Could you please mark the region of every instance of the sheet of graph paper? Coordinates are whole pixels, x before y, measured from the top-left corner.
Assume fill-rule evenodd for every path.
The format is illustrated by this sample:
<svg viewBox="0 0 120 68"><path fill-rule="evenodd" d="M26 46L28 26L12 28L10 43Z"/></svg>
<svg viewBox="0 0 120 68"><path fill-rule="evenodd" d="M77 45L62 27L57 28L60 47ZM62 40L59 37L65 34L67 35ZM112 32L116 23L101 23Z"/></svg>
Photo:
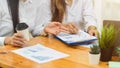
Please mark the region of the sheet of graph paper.
<svg viewBox="0 0 120 68"><path fill-rule="evenodd" d="M43 63L54 60L62 58L69 56L69 55L55 50L44 46L40 44L39 44L32 46L19 49L11 51L26 58L36 62L39 63Z"/></svg>

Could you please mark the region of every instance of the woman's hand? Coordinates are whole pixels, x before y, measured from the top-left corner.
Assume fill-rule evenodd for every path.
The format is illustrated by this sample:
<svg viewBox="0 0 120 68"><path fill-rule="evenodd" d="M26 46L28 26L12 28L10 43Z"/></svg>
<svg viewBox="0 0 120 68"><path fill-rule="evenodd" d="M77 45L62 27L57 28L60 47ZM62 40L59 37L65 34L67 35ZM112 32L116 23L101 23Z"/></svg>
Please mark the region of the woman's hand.
<svg viewBox="0 0 120 68"><path fill-rule="evenodd" d="M76 25L73 23L67 23L69 24L64 24L65 27L69 29L69 33L73 34L77 34L79 29L78 29L77 25Z"/></svg>
<svg viewBox="0 0 120 68"><path fill-rule="evenodd" d="M44 29L44 32L48 34L50 34L57 35L60 31L60 29L61 23L57 22L53 22L49 23Z"/></svg>
<svg viewBox="0 0 120 68"><path fill-rule="evenodd" d="M25 46L27 41L26 40L22 34L20 33L16 33L11 37L6 37L5 40L5 44L7 45L11 45L19 47L21 47Z"/></svg>
<svg viewBox="0 0 120 68"><path fill-rule="evenodd" d="M87 31L90 35L95 36L97 37L98 33L97 28L94 26L89 26Z"/></svg>
<svg viewBox="0 0 120 68"><path fill-rule="evenodd" d="M47 34L51 34L56 35L61 32L67 32L68 34L68 28L64 27L61 23L57 22L52 22L50 23L46 26L44 30Z"/></svg>

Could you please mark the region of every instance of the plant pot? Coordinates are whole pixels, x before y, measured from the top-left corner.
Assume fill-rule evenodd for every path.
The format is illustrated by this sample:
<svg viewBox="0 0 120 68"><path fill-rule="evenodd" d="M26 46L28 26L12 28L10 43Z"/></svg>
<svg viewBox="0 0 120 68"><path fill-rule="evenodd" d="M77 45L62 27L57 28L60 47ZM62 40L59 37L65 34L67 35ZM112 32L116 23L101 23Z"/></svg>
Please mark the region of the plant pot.
<svg viewBox="0 0 120 68"><path fill-rule="evenodd" d="M112 57L113 47L109 47L111 48L105 48L101 49L101 53L100 60L106 62L110 61Z"/></svg>
<svg viewBox="0 0 120 68"><path fill-rule="evenodd" d="M93 54L89 53L89 63L92 64L99 64L100 57L100 53L98 54Z"/></svg>

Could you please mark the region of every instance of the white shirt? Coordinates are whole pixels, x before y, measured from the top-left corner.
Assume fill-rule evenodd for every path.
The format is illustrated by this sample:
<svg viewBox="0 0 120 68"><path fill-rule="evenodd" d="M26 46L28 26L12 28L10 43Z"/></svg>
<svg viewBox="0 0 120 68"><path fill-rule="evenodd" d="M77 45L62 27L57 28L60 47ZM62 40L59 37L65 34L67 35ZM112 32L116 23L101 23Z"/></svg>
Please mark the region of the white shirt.
<svg viewBox="0 0 120 68"><path fill-rule="evenodd" d="M96 17L93 10L93 5L92 0L73 0L73 2L71 6L71 7L68 5L66 5L66 13L68 14L64 15L64 19L63 19L62 23L68 23L73 22L77 25L78 25L79 28L80 26L80 29L85 30L87 30L88 27L94 25L92 26L96 26L97 22L96 24ZM51 21L51 15L50 4L50 0L46 0L46 3L41 6L45 8L40 9L42 10L40 14L38 14L43 16L41 20L42 22L46 23L46 22L50 23ZM67 0L66 0L66 4L67 4Z"/></svg>
<svg viewBox="0 0 120 68"><path fill-rule="evenodd" d="M88 27L92 25L95 26L96 26L96 19L93 9L93 5L92 0L71 0L73 1L71 6L67 5L66 8L66 13L68 13L64 16L63 23L65 23L74 22L77 26L78 24L78 28L79 27L83 30L87 30Z"/></svg>
<svg viewBox="0 0 120 68"><path fill-rule="evenodd" d="M21 0L20 0L19 5L19 13L20 23L25 22L29 27L29 31L34 35L39 35L40 33L43 29L44 28L42 24L41 25L39 18L38 20L39 15L36 13L39 13L39 10L37 10L41 8L39 5L43 3L44 2L42 2L39 0L26 0L26 2L24 2ZM10 14L8 9L7 0L0 0L0 45L4 45L4 40L6 36L12 36L13 34L14 29L13 31L13 25Z"/></svg>

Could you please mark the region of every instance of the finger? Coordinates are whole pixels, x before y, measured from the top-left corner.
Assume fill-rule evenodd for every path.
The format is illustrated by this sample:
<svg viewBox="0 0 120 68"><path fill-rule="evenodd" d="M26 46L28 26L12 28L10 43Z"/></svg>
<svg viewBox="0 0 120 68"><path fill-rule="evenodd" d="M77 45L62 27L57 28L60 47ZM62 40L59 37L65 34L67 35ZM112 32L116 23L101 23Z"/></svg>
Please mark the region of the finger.
<svg viewBox="0 0 120 68"><path fill-rule="evenodd" d="M13 40L13 42L20 45L24 45L26 43L22 41L22 42L18 40Z"/></svg>
<svg viewBox="0 0 120 68"><path fill-rule="evenodd" d="M12 40L14 41L12 42L17 41L22 44L24 44L28 41L26 39L17 37L13 37Z"/></svg>
<svg viewBox="0 0 120 68"><path fill-rule="evenodd" d="M15 40L12 42L15 46L21 46L25 45L25 43Z"/></svg>
<svg viewBox="0 0 120 68"><path fill-rule="evenodd" d="M78 30L74 29L69 29L69 32L73 34L79 33L78 32Z"/></svg>
<svg viewBox="0 0 120 68"><path fill-rule="evenodd" d="M70 31L73 35L74 34L77 32L73 29L70 29Z"/></svg>
<svg viewBox="0 0 120 68"><path fill-rule="evenodd" d="M13 40L17 40L23 43L25 43L26 39L24 38L17 37L13 37Z"/></svg>
<svg viewBox="0 0 120 68"><path fill-rule="evenodd" d="M19 31L19 33L15 33L13 36L21 38L25 38L24 37Z"/></svg>
<svg viewBox="0 0 120 68"><path fill-rule="evenodd" d="M61 29L61 32L70 33L72 33L68 30L65 30Z"/></svg>
<svg viewBox="0 0 120 68"><path fill-rule="evenodd" d="M78 26L73 23L71 23L71 25L73 28L74 29L77 31L80 29L77 27Z"/></svg>
<svg viewBox="0 0 120 68"><path fill-rule="evenodd" d="M77 29L73 29L75 35L76 33L77 35L78 31Z"/></svg>
<svg viewBox="0 0 120 68"><path fill-rule="evenodd" d="M69 25L68 23L68 27L72 29L75 27L70 23Z"/></svg>
<svg viewBox="0 0 120 68"><path fill-rule="evenodd" d="M68 29L69 33L73 33L73 29L72 31L73 28L71 24L72 23L70 23L66 25Z"/></svg>
<svg viewBox="0 0 120 68"><path fill-rule="evenodd" d="M62 30L69 31L69 28L66 28L66 27L62 25L60 28Z"/></svg>
<svg viewBox="0 0 120 68"><path fill-rule="evenodd" d="M61 26L62 24L59 22L52 22L53 24L57 26Z"/></svg>
<svg viewBox="0 0 120 68"><path fill-rule="evenodd" d="M88 35L89 33L92 37L93 35L94 34L90 31L88 31Z"/></svg>
<svg viewBox="0 0 120 68"><path fill-rule="evenodd" d="M69 23L70 32L74 34L78 33L78 29L76 25L75 27L75 25L71 23L70 25Z"/></svg>
<svg viewBox="0 0 120 68"><path fill-rule="evenodd" d="M23 46L17 44L13 42L11 44L12 46L21 47Z"/></svg>

